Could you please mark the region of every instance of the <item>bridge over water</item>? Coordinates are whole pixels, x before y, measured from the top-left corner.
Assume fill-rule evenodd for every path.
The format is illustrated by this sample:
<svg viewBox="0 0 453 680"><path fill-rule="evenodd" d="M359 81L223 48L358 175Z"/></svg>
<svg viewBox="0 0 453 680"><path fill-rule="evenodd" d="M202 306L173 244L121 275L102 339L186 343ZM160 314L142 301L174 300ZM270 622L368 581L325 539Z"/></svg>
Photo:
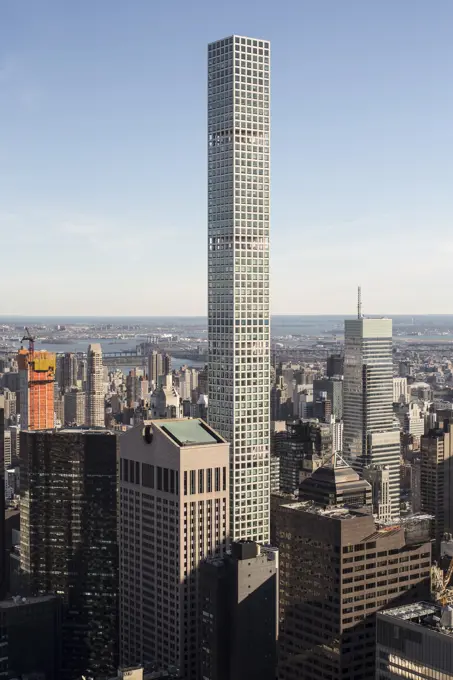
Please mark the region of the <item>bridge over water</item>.
<svg viewBox="0 0 453 680"><path fill-rule="evenodd" d="M123 350L121 351L103 353L103 363L107 366L121 366L142 365L147 362L148 353L146 353L134 350ZM176 350L178 349L167 347L169 348L159 348L160 350L168 353L173 357L187 360L188 362L193 361L202 362L207 361L207 355L200 354L197 350Z"/></svg>
<svg viewBox="0 0 453 680"><path fill-rule="evenodd" d="M125 350L103 353L103 364L110 367L131 366L140 366L145 364L147 360L148 352L140 351L140 347L134 350ZM197 350L179 350L169 347L166 348L160 347L160 351L165 351L175 358L186 359L188 362L193 361L202 362L207 361L207 356L199 353ZM16 354L17 350L0 349L0 356L10 356ZM82 353L76 352L81 357ZM62 355L62 352L57 353Z"/></svg>

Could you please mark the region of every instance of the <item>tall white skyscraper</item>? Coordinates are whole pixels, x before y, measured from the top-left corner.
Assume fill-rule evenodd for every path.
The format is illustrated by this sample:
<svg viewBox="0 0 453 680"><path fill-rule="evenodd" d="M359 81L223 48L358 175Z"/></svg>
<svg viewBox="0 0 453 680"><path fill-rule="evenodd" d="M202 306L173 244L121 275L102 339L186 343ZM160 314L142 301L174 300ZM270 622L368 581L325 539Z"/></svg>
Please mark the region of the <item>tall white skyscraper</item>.
<svg viewBox="0 0 453 680"><path fill-rule="evenodd" d="M86 421L88 426L105 427L105 415L104 398L102 349L99 343L89 344L87 355L87 393L86 397L87 413Z"/></svg>
<svg viewBox="0 0 453 680"><path fill-rule="evenodd" d="M343 398L343 408L344 428L343 443L345 457L356 470L360 471L366 466L389 466L391 511L393 517L398 517L400 509L400 432L394 425L393 408L392 320L384 318L359 318L345 321L345 344Z"/></svg>
<svg viewBox="0 0 453 680"><path fill-rule="evenodd" d="M270 45L268 41L235 36L209 44L208 51L208 240L209 419L212 425L230 444L230 529L233 540L252 539L260 542L269 540L270 455L269 450L270 335L269 322L269 201L270 179Z"/></svg>

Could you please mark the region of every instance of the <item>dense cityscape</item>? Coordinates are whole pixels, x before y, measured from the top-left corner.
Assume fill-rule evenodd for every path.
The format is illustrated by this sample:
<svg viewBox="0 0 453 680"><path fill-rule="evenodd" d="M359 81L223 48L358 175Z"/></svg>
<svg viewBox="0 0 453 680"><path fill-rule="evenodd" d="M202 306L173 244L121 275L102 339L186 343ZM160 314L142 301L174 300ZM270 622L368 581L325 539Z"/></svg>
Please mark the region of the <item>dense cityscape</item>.
<svg viewBox="0 0 453 680"><path fill-rule="evenodd" d="M366 290L351 290L350 317L270 316L269 294L270 168L270 42L234 35L208 45L208 318L0 318L0 437L2 460L0 539L0 678L37 680L122 679L135 680L350 680L453 677L453 437L453 316L385 317L366 314Z"/></svg>

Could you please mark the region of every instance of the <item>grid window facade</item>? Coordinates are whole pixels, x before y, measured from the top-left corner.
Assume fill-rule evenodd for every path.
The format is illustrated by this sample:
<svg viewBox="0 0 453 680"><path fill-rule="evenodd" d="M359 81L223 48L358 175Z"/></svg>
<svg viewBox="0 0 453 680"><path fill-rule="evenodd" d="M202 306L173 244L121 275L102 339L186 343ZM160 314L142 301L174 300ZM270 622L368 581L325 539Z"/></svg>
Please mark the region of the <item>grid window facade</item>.
<svg viewBox="0 0 453 680"><path fill-rule="evenodd" d="M270 356L269 281L270 145L270 46L269 41L233 36L208 45L208 321L209 343L209 416L211 425L230 442L230 527L233 540L248 539L267 542L269 538L269 492L270 488L269 417Z"/></svg>
<svg viewBox="0 0 453 680"><path fill-rule="evenodd" d="M344 433L343 437L344 453L350 464L359 472L367 465L389 465L391 508L393 517L398 517L400 510L400 444L399 431L395 430L393 422L393 366L392 343L392 321L388 319L359 318L345 321L345 342L343 400Z"/></svg>
<svg viewBox="0 0 453 680"><path fill-rule="evenodd" d="M194 680L197 676L198 572L200 564L205 558L222 555L226 545L228 533L228 488L221 490L221 481L226 475L226 466L193 470L167 470L170 483L167 490L159 489L158 476L153 477L151 469L162 470L165 479L165 469L146 463L141 463L142 471L131 480L130 470L135 468L134 462L122 457L120 461L120 533L121 555L120 585L121 607L121 663L126 666L154 662L163 667L177 666L186 680ZM177 482L180 472L194 482L194 492L187 493ZM210 477L220 482L208 492L201 490L208 473ZM172 477L175 481L174 491L170 490Z"/></svg>

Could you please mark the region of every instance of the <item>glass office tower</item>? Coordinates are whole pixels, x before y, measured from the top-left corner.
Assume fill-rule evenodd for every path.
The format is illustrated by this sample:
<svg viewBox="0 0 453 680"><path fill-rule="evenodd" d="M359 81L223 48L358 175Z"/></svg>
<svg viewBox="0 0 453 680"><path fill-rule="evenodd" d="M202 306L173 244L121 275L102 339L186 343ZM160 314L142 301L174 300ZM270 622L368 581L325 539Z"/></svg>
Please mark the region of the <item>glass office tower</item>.
<svg viewBox="0 0 453 680"><path fill-rule="evenodd" d="M398 517L400 509L400 432L394 425L393 410L392 320L385 318L360 318L345 321L345 341L343 403L344 433L343 437L344 453L349 463L358 471L362 471L365 466L389 466L391 513L393 517Z"/></svg>
<svg viewBox="0 0 453 680"><path fill-rule="evenodd" d="M269 390L270 354L269 299L270 85L270 45L268 41L235 36L209 44L208 51L208 323L209 337L209 423L230 442L230 527L233 540L252 539L261 542L269 540Z"/></svg>

